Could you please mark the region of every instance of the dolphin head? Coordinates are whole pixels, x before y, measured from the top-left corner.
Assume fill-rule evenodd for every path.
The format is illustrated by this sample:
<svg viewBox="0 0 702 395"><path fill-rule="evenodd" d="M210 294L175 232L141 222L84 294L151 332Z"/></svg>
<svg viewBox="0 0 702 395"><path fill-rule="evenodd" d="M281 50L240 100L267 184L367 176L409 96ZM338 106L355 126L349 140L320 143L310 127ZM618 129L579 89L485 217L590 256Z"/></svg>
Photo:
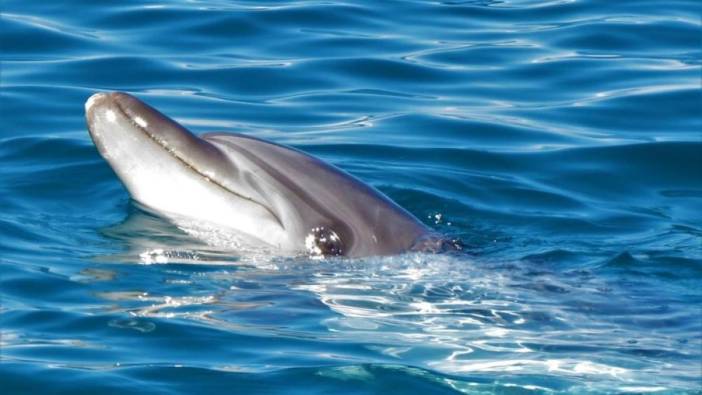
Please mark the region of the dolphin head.
<svg viewBox="0 0 702 395"><path fill-rule="evenodd" d="M408 250L430 232L415 218L379 192L339 169L298 150L241 134L213 133L198 137L176 122L133 96L123 93L97 93L86 101L86 117L90 135L98 149L136 201L178 223L196 221L214 227L237 232L285 252L296 253L305 252L315 255L331 255L360 256L393 254Z"/></svg>

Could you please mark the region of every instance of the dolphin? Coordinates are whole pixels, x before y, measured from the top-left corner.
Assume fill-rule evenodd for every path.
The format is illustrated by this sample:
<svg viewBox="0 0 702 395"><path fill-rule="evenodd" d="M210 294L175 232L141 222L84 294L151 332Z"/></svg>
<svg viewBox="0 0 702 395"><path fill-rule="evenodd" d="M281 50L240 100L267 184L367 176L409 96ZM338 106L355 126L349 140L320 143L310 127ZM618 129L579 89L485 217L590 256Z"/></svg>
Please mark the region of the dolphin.
<svg viewBox="0 0 702 395"><path fill-rule="evenodd" d="M175 121L133 96L122 92L94 93L85 103L86 119L90 135L99 152L112 168L134 200L174 221L185 219L200 221L216 228L241 234L285 254L308 254L314 256L340 256L357 257L391 255L413 250L434 249L440 238L416 218L380 192L347 173L302 151L243 134L211 133L197 136Z"/></svg>

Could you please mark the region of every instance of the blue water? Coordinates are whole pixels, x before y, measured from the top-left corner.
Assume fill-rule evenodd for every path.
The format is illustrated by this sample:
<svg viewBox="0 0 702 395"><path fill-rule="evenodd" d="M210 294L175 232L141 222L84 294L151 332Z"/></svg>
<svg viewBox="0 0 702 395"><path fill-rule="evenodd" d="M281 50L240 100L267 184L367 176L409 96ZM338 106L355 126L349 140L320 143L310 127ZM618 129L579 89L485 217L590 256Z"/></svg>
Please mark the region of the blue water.
<svg viewBox="0 0 702 395"><path fill-rule="evenodd" d="M701 8L698 1L268 1L6 1L2 2L0 102L0 386L3 394L96 393L436 394L699 393L702 383L702 180ZM464 253L443 255L411 254L386 258L314 260L243 254L191 238L173 225L138 208L92 145L84 124L83 103L92 93L104 90L129 91L197 132L219 130L243 132L300 148L348 171L381 190L433 228L464 243Z"/></svg>

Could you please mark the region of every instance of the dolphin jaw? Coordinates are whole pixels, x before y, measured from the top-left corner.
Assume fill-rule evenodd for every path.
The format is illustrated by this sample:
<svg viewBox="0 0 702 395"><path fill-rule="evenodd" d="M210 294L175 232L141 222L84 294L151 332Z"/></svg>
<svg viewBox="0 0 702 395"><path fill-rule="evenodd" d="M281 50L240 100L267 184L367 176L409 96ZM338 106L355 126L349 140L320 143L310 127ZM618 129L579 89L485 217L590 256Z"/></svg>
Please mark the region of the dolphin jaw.
<svg viewBox="0 0 702 395"><path fill-rule="evenodd" d="M204 224L213 224L256 237L267 235L263 243L289 249L290 242L287 237L282 223L266 206L240 195L216 182L217 172L211 169L196 167L196 163L186 157L177 149L178 141L169 141L180 136L161 134L159 120L149 113L139 113L140 107L131 107L130 96L120 93L98 93L91 96L85 104L89 133L100 153L108 162L134 199L145 206L162 213L176 224L185 223L187 227L195 221ZM148 119L155 120L151 126L153 130L147 130ZM190 133L183 129L183 133Z"/></svg>

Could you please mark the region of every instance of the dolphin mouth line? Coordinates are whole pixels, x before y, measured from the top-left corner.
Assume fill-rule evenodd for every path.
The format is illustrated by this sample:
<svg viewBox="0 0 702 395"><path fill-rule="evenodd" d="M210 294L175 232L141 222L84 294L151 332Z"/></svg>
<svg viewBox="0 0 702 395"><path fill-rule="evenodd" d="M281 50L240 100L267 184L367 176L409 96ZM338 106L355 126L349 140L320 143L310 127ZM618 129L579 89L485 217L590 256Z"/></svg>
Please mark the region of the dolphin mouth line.
<svg viewBox="0 0 702 395"><path fill-rule="evenodd" d="M141 131L146 136L155 143L161 147L184 166L199 175L206 181L215 185L223 190L240 198L251 202L262 207L275 218L276 222L285 230L285 226L277 215L270 208L251 198L242 195L234 191L208 176L198 169L190 162L178 154L176 150L168 147L167 143L163 140L156 137L139 124L130 116L127 113L119 102L116 99L114 102L118 111L137 129Z"/></svg>

